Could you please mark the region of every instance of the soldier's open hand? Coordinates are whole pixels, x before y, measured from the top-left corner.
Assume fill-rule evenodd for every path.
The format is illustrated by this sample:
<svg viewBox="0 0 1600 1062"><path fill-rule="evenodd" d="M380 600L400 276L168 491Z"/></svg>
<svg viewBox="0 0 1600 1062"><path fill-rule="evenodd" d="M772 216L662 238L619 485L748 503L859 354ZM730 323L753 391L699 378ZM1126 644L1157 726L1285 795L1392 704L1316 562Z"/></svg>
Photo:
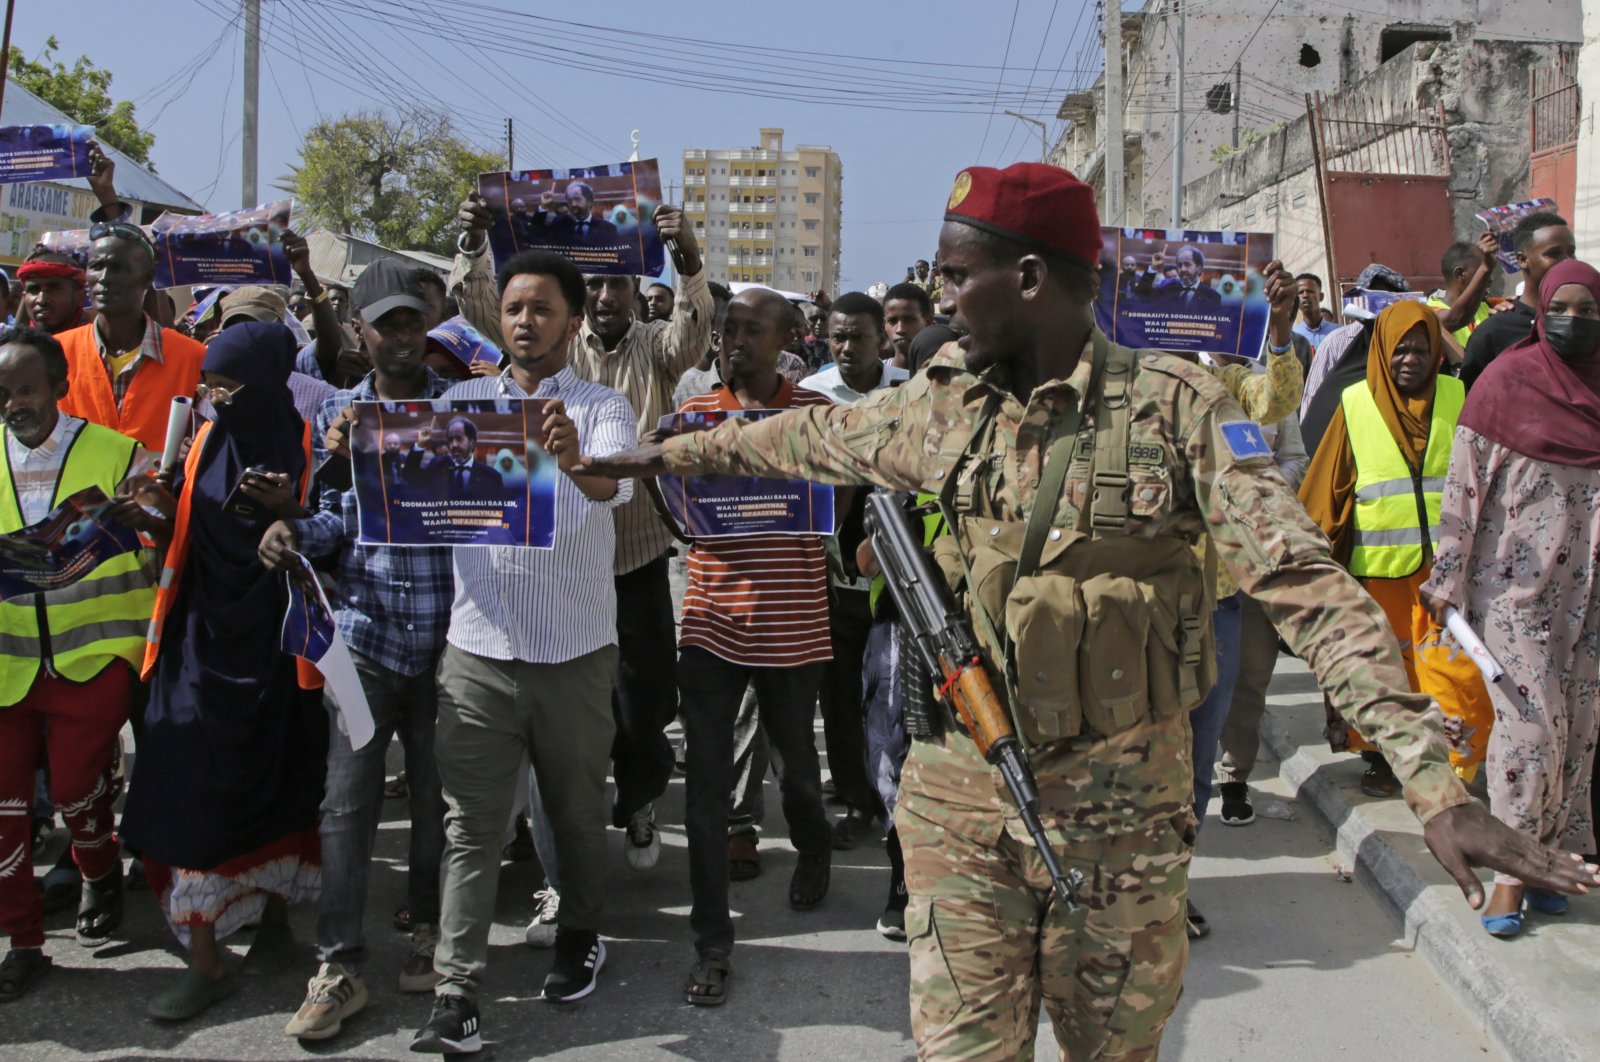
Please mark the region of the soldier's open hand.
<svg viewBox="0 0 1600 1062"><path fill-rule="evenodd" d="M1481 908L1485 898L1483 887L1472 868L1480 866L1513 875L1530 887L1582 895L1600 884L1600 868L1585 862L1582 856L1544 847L1494 818L1483 806L1474 802L1448 808L1435 815L1424 827L1424 839L1431 853L1457 883L1472 908Z"/></svg>

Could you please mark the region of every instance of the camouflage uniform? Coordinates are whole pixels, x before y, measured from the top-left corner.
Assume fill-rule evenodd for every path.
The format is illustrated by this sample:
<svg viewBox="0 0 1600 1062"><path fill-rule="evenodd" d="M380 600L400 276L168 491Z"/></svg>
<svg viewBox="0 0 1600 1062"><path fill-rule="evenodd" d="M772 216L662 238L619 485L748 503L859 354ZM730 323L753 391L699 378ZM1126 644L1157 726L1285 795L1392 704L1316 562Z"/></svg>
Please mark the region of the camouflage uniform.
<svg viewBox="0 0 1600 1062"><path fill-rule="evenodd" d="M1041 1001L1049 1011L1065 1058L1154 1059L1163 1028L1178 1000L1187 953L1183 914L1194 832L1189 730L1185 714L1150 719L1110 738L1088 734L1031 750L1043 821L1065 865L1085 874L1081 907L1071 916L1051 900L1048 878L999 776L961 733L915 743L905 768L896 819L906 851L914 1033L924 1058L1029 1058ZM1411 690L1383 613L1329 554L1329 546L1277 472L1269 450L1238 456L1222 428L1246 418L1222 385L1202 368L1169 356L1142 351L1129 395L1131 422L1127 536L1211 536L1223 564L1262 606L1347 718L1387 752L1420 819L1469 800L1449 765L1437 707ZM1092 431L1096 404L1084 395L1093 358L1091 343L1069 379L1041 384L1024 405L1010 393L1004 364L973 376L956 345L945 346L923 375L847 407L817 407L758 422L736 422L667 442L664 459L672 472L751 474L939 492L991 392L1002 396L975 496L979 516L1002 521L1026 520L1048 451L1072 402L1082 404L1085 431ZM1073 465L1055 505L1055 527L1071 527L1088 488L1085 468Z"/></svg>

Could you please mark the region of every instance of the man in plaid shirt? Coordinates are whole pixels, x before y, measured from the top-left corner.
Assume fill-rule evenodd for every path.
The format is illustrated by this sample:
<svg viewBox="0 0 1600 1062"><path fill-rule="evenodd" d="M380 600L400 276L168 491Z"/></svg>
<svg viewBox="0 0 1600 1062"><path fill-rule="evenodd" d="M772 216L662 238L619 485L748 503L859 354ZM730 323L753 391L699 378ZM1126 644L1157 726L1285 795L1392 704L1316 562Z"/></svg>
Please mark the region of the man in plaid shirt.
<svg viewBox="0 0 1600 1062"><path fill-rule="evenodd" d="M268 568L288 568L296 551L310 557L338 555L337 586L332 596L338 629L352 652L376 725L375 737L358 751L342 731L339 714L329 703L330 747L321 825L323 884L318 923L319 969L285 1034L309 1040L330 1038L368 999L359 970L364 954L362 927L369 864L382 809L386 750L396 732L404 745L411 815L408 887L412 950L398 981L402 992L430 992L438 979L432 968L438 932L445 807L433 751L437 702L435 668L445 643L454 590L450 548L376 547L359 544L356 492L322 483L319 511L307 518L275 524L262 539L261 554ZM414 271L381 260L368 267L356 285L353 301L360 316L358 325L376 367L354 387L339 391L325 401L312 430L318 468L332 449L335 465L348 458L347 439L354 401L432 399L450 386L422 363L426 348L425 303Z"/></svg>

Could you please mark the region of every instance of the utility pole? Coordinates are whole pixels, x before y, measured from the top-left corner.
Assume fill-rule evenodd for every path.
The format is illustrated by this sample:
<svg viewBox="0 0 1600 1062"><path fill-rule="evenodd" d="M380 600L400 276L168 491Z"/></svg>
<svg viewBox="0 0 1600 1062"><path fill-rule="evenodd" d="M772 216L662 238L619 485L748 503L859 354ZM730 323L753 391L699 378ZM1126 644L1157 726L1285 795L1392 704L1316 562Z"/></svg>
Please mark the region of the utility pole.
<svg viewBox="0 0 1600 1062"><path fill-rule="evenodd" d="M1238 150L1240 143L1240 114L1242 83L1242 69L1240 61L1236 61L1234 68L1234 89L1232 103L1233 124L1232 133L1232 146L1234 150Z"/></svg>
<svg viewBox="0 0 1600 1062"><path fill-rule="evenodd" d="M258 205L259 70L260 46L260 0L243 0L245 20L242 153L242 207L247 208Z"/></svg>
<svg viewBox="0 0 1600 1062"><path fill-rule="evenodd" d="M1041 162L1049 162L1049 149L1047 137L1048 129L1045 123L1035 118L1007 109L1003 113L1024 122L1037 126L1040 132L1041 144Z"/></svg>
<svg viewBox="0 0 1600 1062"><path fill-rule="evenodd" d="M1109 224L1120 227L1124 222L1125 166L1124 143L1124 107L1125 95L1122 63L1121 0L1102 0L1105 71L1103 82L1105 117L1105 133L1106 217Z"/></svg>
<svg viewBox="0 0 1600 1062"><path fill-rule="evenodd" d="M514 160L514 123L512 118L508 117L505 122L506 134L506 145L507 171L515 171Z"/></svg>
<svg viewBox="0 0 1600 1062"><path fill-rule="evenodd" d="M7 0L3 37L3 45L0 45L0 105L3 105L3 98L8 74L9 62L9 53L15 0Z"/></svg>
<svg viewBox="0 0 1600 1062"><path fill-rule="evenodd" d="M1182 228L1184 134L1185 118L1185 94L1184 90L1185 60L1186 5L1183 0L1169 0L1169 12L1177 15L1175 70L1174 88L1175 92L1174 144L1172 151L1172 184L1170 222L1171 228Z"/></svg>

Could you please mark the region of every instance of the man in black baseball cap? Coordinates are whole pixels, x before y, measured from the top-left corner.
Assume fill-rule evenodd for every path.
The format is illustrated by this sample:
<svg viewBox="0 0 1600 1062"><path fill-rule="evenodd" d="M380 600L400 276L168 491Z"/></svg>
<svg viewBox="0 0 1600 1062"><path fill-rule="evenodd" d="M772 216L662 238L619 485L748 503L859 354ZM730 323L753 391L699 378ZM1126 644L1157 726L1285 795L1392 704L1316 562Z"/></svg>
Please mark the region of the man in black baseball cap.
<svg viewBox="0 0 1600 1062"><path fill-rule="evenodd" d="M433 967L440 925L440 867L445 845L445 805L433 750L437 711L435 671L444 643L454 592L451 549L368 546L354 540L355 491L322 474L322 510L305 519L275 523L259 546L263 560L276 570L290 570L298 561L296 554L338 557L336 603L339 628L352 652L374 720L377 736L357 750L331 713L324 810L320 825L325 877L317 929L318 970L310 980L303 1003L284 1028L287 1035L310 1041L331 1038L369 998L362 973L367 951L362 930L374 833L384 805L384 751L396 733L404 745L411 828L406 912L412 939L397 982L400 992L431 993L440 977ZM428 307L414 266L383 258L363 271L352 292L356 323L374 370L323 403L313 422L312 436L328 451L346 459L356 401L425 401L440 397L450 386L424 364Z"/></svg>
<svg viewBox="0 0 1600 1062"><path fill-rule="evenodd" d="M353 293L353 307L364 324L374 325L387 314L397 309L412 309L425 316L429 308L417 277L415 268L392 259L384 258L374 262L365 269L357 280Z"/></svg>

